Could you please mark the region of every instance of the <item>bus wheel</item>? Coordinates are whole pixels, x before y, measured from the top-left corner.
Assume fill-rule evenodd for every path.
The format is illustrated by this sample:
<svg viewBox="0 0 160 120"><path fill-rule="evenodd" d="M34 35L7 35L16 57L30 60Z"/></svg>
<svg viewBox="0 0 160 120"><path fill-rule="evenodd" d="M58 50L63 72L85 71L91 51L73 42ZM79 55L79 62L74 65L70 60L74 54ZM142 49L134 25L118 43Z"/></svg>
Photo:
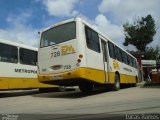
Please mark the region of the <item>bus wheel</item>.
<svg viewBox="0 0 160 120"><path fill-rule="evenodd" d="M112 90L117 91L120 89L120 79L118 74L115 74L115 81L112 87Z"/></svg>
<svg viewBox="0 0 160 120"><path fill-rule="evenodd" d="M93 88L93 84L89 83L82 83L84 84L80 84L79 87L80 91L87 93L92 92Z"/></svg>
<svg viewBox="0 0 160 120"><path fill-rule="evenodd" d="M137 82L132 84L133 87L137 87L138 79L136 75L135 80Z"/></svg>

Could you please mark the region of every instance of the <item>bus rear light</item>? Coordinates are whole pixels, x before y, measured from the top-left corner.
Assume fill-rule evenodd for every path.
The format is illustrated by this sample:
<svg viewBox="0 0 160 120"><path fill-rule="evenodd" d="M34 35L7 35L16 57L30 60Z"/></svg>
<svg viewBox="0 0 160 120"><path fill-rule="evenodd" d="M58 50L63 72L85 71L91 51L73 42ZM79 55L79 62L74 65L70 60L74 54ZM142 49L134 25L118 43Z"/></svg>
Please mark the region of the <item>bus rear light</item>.
<svg viewBox="0 0 160 120"><path fill-rule="evenodd" d="M83 56L81 53L79 56L80 59L84 57Z"/></svg>
<svg viewBox="0 0 160 120"><path fill-rule="evenodd" d="M77 59L77 62L80 63L81 61L81 59Z"/></svg>

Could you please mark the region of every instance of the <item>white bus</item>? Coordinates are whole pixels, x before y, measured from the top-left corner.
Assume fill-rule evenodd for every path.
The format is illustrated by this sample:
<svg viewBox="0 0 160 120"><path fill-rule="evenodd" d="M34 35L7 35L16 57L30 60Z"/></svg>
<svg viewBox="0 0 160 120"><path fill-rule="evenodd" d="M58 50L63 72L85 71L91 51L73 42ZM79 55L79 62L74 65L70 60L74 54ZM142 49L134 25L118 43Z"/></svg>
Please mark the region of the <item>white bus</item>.
<svg viewBox="0 0 160 120"><path fill-rule="evenodd" d="M120 85L125 84L135 84L138 80L137 60L130 54L104 35L89 24L80 18L74 18L76 19L67 20L54 25L42 31L38 53L38 68L39 66L38 80L43 83L59 85L66 86L79 86L80 90L86 92L92 90L94 86L101 84L103 85L107 85L111 86L113 90L120 90Z"/></svg>
<svg viewBox="0 0 160 120"><path fill-rule="evenodd" d="M37 53L38 49L36 48L25 45L20 44L13 42L1 39L0 40L0 90L23 89L42 88L41 90L44 88L51 88L55 87L53 85L43 84L39 82L38 83L37 74Z"/></svg>

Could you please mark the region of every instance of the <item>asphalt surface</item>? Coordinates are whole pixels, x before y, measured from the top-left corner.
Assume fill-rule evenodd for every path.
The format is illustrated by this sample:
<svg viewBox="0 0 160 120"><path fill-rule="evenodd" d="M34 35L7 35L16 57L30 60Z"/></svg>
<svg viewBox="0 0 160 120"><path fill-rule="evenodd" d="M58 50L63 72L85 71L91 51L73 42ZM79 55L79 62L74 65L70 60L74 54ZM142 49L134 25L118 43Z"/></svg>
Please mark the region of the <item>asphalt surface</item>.
<svg viewBox="0 0 160 120"><path fill-rule="evenodd" d="M27 116L31 116L35 119L55 119L53 118L60 119L100 119L112 116L117 116L124 118L126 114L151 114L160 113L160 86L149 86L145 87L135 87L122 89L118 91L110 91L98 90L88 94L81 93L80 91L53 92L47 93L39 93L38 90L16 91L0 91L0 114L4 115L5 114L15 114L15 115L19 114L21 119L27 118ZM159 118L160 120L160 115Z"/></svg>

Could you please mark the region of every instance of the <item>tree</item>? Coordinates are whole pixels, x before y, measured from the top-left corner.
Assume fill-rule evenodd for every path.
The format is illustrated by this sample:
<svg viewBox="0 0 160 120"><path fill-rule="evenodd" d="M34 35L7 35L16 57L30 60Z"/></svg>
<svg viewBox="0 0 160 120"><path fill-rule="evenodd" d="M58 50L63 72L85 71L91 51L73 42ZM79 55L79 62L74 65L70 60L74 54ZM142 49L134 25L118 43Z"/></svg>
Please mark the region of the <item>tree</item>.
<svg viewBox="0 0 160 120"><path fill-rule="evenodd" d="M125 36L125 40L123 44L124 46L128 46L130 44L134 45L139 51L145 52L146 48L147 45L153 41L153 38L156 32L156 28L155 21L152 17L153 16L149 15L145 17L138 18L134 21L133 25L128 22L127 22L123 25Z"/></svg>
<svg viewBox="0 0 160 120"><path fill-rule="evenodd" d="M146 50L144 54L145 59L152 60L153 60L157 59L160 55L160 48L157 46L155 49L151 47L149 48L150 47L146 47Z"/></svg>

